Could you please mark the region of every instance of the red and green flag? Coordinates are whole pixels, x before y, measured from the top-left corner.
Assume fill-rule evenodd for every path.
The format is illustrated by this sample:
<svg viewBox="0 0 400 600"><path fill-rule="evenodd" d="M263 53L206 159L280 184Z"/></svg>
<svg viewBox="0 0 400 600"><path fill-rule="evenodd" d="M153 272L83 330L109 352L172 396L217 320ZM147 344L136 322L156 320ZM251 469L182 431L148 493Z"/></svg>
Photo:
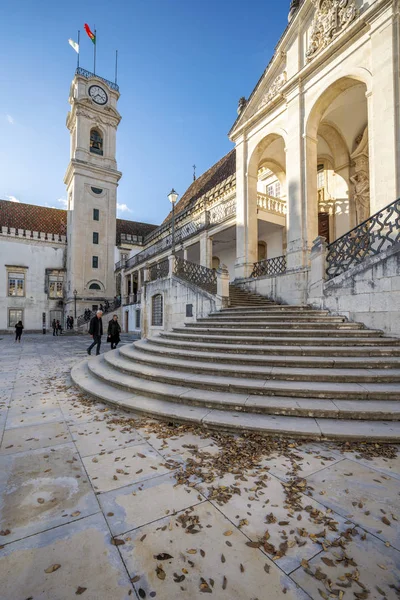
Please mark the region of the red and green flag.
<svg viewBox="0 0 400 600"><path fill-rule="evenodd" d="M96 36L91 30L88 24L86 22L84 25L84 28L88 36L95 45L96 43Z"/></svg>

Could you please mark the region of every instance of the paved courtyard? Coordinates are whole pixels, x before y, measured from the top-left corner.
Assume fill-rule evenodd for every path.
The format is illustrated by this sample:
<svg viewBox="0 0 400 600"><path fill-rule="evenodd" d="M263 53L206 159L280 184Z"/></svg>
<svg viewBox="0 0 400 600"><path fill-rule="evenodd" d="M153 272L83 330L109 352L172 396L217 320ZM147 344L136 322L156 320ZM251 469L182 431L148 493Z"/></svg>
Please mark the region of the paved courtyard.
<svg viewBox="0 0 400 600"><path fill-rule="evenodd" d="M395 447L330 444L265 439L255 435L236 437L141 419L87 398L71 385L69 369L84 356L89 337L24 336L20 345L4 334L0 340L0 600L66 600L81 596L86 600L125 600L129 598L198 599L207 594L226 600L304 599L400 599L400 458Z"/></svg>

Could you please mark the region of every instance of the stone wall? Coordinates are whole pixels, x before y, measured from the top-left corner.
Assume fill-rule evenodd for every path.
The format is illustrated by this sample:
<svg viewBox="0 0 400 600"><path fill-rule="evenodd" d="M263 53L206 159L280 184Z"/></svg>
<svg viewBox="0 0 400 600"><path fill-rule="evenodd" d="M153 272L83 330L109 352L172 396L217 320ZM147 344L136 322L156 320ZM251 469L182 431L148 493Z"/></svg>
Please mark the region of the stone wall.
<svg viewBox="0 0 400 600"><path fill-rule="evenodd" d="M286 304L305 304L307 301L307 286L309 271L305 269L286 273L275 276L265 276L254 279L252 278L235 282L238 285L249 291L265 296L279 303Z"/></svg>
<svg viewBox="0 0 400 600"><path fill-rule="evenodd" d="M339 314L345 316L350 320L364 323L367 327L379 329L393 336L400 337L400 244L377 256L366 259L360 264L329 281L325 281L321 296L308 297L310 302L314 307L326 308L334 314Z"/></svg>
<svg viewBox="0 0 400 600"><path fill-rule="evenodd" d="M156 334L159 330L170 330L174 327L182 326L185 323L189 323L194 322L198 318L207 316L209 313L218 309L217 304L218 301L216 297L187 282L180 279L173 275L172 277L168 277L151 282L147 282L142 290L142 337L149 337ZM151 322L152 314L152 297L157 294L163 295L163 312L164 314L162 326L152 326ZM186 309L187 305L192 305L192 317L186 317Z"/></svg>

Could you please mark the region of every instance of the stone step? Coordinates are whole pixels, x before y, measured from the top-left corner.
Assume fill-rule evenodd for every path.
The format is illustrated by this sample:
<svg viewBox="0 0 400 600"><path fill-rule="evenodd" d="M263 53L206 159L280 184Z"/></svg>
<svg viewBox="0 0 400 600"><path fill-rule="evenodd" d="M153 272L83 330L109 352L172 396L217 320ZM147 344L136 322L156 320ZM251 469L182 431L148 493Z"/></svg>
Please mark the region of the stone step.
<svg viewBox="0 0 400 600"><path fill-rule="evenodd" d="M335 367L328 368L320 367L316 369L314 365L309 366L289 365L278 366L274 365L232 365L222 362L200 362L193 358L182 358L162 357L144 352L136 345L128 345L119 350L121 356L137 363L153 366L161 366L173 370L227 377L260 379L264 380L307 381L311 379L315 381L323 381L367 383L391 383L400 382L400 369L378 369L350 368L350 369Z"/></svg>
<svg viewBox="0 0 400 600"><path fill-rule="evenodd" d="M187 323L185 327L195 328L214 327L220 329L222 328L227 329L256 329L260 330L269 329L303 329L307 327L314 330L323 329L324 331L329 330L357 330L364 329L361 324L340 321L336 322L329 321L321 322L316 321L312 322L302 322L286 320L272 321L262 319L255 321L217 321L204 319L193 323Z"/></svg>
<svg viewBox="0 0 400 600"><path fill-rule="evenodd" d="M297 329L287 328L282 326L279 330L280 337L287 336L297 336L310 338L317 337L321 337L329 339L332 337L356 337L365 338L383 335L381 331L365 329L339 329L331 327L326 327L322 331L312 328L307 329L304 327ZM267 326L260 327L255 329L246 327L238 328L232 325L229 329L229 335L235 336L236 335L274 337L278 334L274 329ZM219 326L211 327L207 327L197 326L195 324L187 324L183 327L175 327L171 330L175 333L191 332L195 334L220 335L226 334L225 328Z"/></svg>
<svg viewBox="0 0 400 600"><path fill-rule="evenodd" d="M272 304L263 308L257 307L251 307L247 308L235 307L224 308L217 312L209 313L212 314L224 314L237 313L250 314L254 312L290 312L297 312L315 314L329 314L329 311L325 310L313 310L310 306L306 305L286 305Z"/></svg>
<svg viewBox="0 0 400 600"><path fill-rule="evenodd" d="M184 397L175 402L149 397L139 392L135 393L127 389L119 389L121 381L117 379L115 385L103 377L98 377L88 370L88 360L72 368L71 378L83 391L112 405L143 415L181 422L190 422L212 429L240 432L244 429L277 436L301 437L319 439L368 439L372 441L393 442L400 438L400 423L381 418L381 414L393 415L392 410L397 408L381 403L377 407L368 402L369 411L368 416L376 416L369 421L358 418L365 415L356 404L351 406L344 400L338 408L330 401L324 414L334 414L334 418L319 418L292 416L291 410L307 411L307 403L297 406L288 404L286 409L282 398L280 404L273 405L274 399L269 399L272 403L263 407L266 411L275 409L285 411L282 416L273 414L248 412L232 410L215 394L207 399L204 395L197 399L203 402L201 406L188 405ZM111 369L102 365L103 356L89 361L95 361L107 371ZM208 402L220 407L211 409L204 405ZM358 417L357 422L347 417L353 413ZM319 400L320 406L313 409L318 412L324 408ZM162 396L168 397L168 393L164 387ZM111 379L115 376L110 372ZM179 399L175 394L174 399Z"/></svg>
<svg viewBox="0 0 400 600"><path fill-rule="evenodd" d="M346 335L312 336L304 337L303 332L299 332L295 330L288 332L281 337L282 331L279 331L279 336L273 332L260 332L254 331L253 335L249 335L248 331L242 333L231 330L227 332L222 331L214 333L184 329L181 330L175 329L171 332L161 332L160 335L168 339L180 339L188 341L207 341L212 340L227 344L233 343L252 344L257 344L294 345L298 344L303 346L310 345L337 345L342 346L363 345L400 345L400 340L393 341L388 338L363 336L364 337L356 337L347 332Z"/></svg>
<svg viewBox="0 0 400 600"><path fill-rule="evenodd" d="M335 317L327 315L317 315L297 313L273 314L264 313L248 315L236 315L232 314L228 315L221 315L216 313L212 313L212 316L197 319L197 323L223 323L227 322L242 323L263 323L286 322L317 323L347 323L348 321L343 317Z"/></svg>
<svg viewBox="0 0 400 600"><path fill-rule="evenodd" d="M270 354L253 356L248 354L239 353L217 352L210 351L206 348L202 351L189 347L181 350L181 343L177 346L169 345L159 346L148 340L135 341L135 347L143 351L158 356L189 359L197 361L225 363L231 365L281 366L324 368L359 369L361 367L365 369L400 369L400 356L395 357L387 356L363 356L361 361L359 356L336 357L332 356L320 356L317 348L315 356L290 355L287 347L283 348L287 354L280 355Z"/></svg>
<svg viewBox="0 0 400 600"><path fill-rule="evenodd" d="M283 396L299 398L307 397L317 399L321 398L332 399L397 400L399 396L399 383L364 383L324 381L309 381L305 385L303 380L269 379L253 379L248 377L234 378L227 376L213 374L213 375L173 370L152 365L137 363L122 357L119 352L111 352L104 355L106 360L114 369L128 374L136 378L173 385L178 388L183 384L192 388L247 394L255 394L265 396ZM89 370L93 364L89 361Z"/></svg>
<svg viewBox="0 0 400 600"><path fill-rule="evenodd" d="M233 355L237 354L254 355L272 355L277 356L290 354L292 356L322 356L345 357L355 357L359 359L365 357L383 357L400 356L400 345L388 346L390 345L369 345L363 341L363 344L356 346L352 343L344 346L340 346L341 340L334 346L320 346L315 345L315 339L313 345L294 345L286 344L280 346L272 343L264 344L252 345L253 339L246 344L242 343L235 343L238 338L232 338L231 343L221 342L213 340L211 341L207 338L205 342L196 340L199 338L187 341L179 335L177 340L166 336L163 331L163 334L155 335L147 339L147 343L168 348L183 348L189 350L195 350L202 353L211 351L228 353ZM388 338L379 338L379 341L387 342Z"/></svg>

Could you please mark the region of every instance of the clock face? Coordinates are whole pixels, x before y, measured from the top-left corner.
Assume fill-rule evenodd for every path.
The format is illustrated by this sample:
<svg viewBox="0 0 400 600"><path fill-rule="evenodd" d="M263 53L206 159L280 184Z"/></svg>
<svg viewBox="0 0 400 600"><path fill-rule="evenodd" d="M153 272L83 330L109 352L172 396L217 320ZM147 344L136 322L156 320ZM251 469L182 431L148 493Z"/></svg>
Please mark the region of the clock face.
<svg viewBox="0 0 400 600"><path fill-rule="evenodd" d="M100 105L104 105L108 102L108 97L106 91L101 87L97 85L92 85L89 89L89 95L95 103L99 104Z"/></svg>

